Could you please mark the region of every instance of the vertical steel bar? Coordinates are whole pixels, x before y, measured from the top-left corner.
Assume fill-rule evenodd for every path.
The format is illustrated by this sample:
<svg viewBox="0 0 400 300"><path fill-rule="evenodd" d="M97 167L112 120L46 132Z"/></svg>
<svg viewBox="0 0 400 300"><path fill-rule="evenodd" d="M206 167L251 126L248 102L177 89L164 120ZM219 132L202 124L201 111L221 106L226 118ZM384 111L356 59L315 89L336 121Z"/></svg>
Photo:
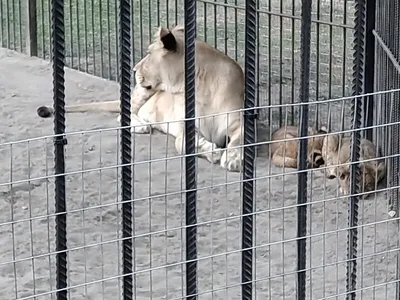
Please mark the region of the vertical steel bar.
<svg viewBox="0 0 400 300"><path fill-rule="evenodd" d="M94 4L93 0L91 0L91 20L92 38L92 50L93 68L93 75L96 76L96 48L95 33L100 29L96 28L95 27L95 22L94 18L95 18L94 8ZM101 2L100 0L99 2ZM101 21L100 22L101 24ZM100 38L101 40L101 37ZM101 49L100 50L101 52Z"/></svg>
<svg viewBox="0 0 400 300"><path fill-rule="evenodd" d="M256 0L246 0L245 33L245 91L244 134L244 142L242 196L242 258L241 287L243 300L252 300L253 287L253 239L254 229L253 231L254 189L255 147L253 146L255 142L255 119L257 114L254 109L256 102L256 22Z"/></svg>
<svg viewBox="0 0 400 300"><path fill-rule="evenodd" d="M295 31L296 19L292 17L291 22L291 32L292 34L291 39L292 37L291 48L292 51L291 56L291 103L294 104L295 102L295 81L296 83L295 74L295 51L296 53L295 46ZM294 124L295 114L295 108L293 104L290 111L291 113L291 124ZM296 12L295 13L296 0L292 0L292 16L295 16ZM317 37L318 39L318 35L317 33ZM318 41L317 44L318 46ZM318 49L317 52L318 54Z"/></svg>
<svg viewBox="0 0 400 300"><path fill-rule="evenodd" d="M69 55L71 60L71 64L70 67L74 68L74 45L75 45L73 37L74 37L73 26L73 1L71 0L69 3L69 11L65 14L68 15L69 15L69 33L70 31L69 41L70 45L69 46L70 51Z"/></svg>
<svg viewBox="0 0 400 300"><path fill-rule="evenodd" d="M395 124L392 128L392 141L393 141L392 145L391 154L393 155L398 154L391 159L391 172L390 176L392 177L391 181L391 187L399 187L399 170L400 160L399 156L400 150L399 140L400 130L400 124ZM393 120L389 120L392 122L400 122L400 112L399 114L400 106L400 95L398 91L392 95L393 107L392 114ZM399 192L398 188L396 189L392 189L390 195L390 210L394 211L397 215L398 218L399 210L398 202L399 196ZM396 255L396 296L395 300L400 300L400 282L398 281L400 278L400 255L398 252ZM398 89L400 86L400 74L397 73L394 77L395 83ZM397 220L397 225L399 229L399 220ZM399 240L397 244L399 246Z"/></svg>
<svg viewBox="0 0 400 300"><path fill-rule="evenodd" d="M45 52L46 46L45 39L46 35L45 26L42 24L45 24L44 14L44 5L43 0L40 1L41 5L40 4L41 11L40 9L41 15L41 23L40 21L41 27L41 36L42 36L41 40L42 52L42 57L40 58L46 59L46 50ZM49 28L50 30L52 29L50 28Z"/></svg>
<svg viewBox="0 0 400 300"><path fill-rule="evenodd" d="M87 24L88 20L87 11L87 2L85 1L83 1L83 13L84 17L83 22L84 28L83 26L84 34L83 33L84 37L85 64L85 73L88 73L88 28ZM77 17L79 18L79 13Z"/></svg>
<svg viewBox="0 0 400 300"><path fill-rule="evenodd" d="M366 26L365 49L365 54L364 89L364 93L372 93L374 90L374 82L375 50L375 41L373 33L375 26L376 0L366 0ZM373 96L364 97L363 105L364 109L363 120L363 127L369 127L373 125L373 115L374 101ZM372 128L364 130L364 137L371 141L372 141L373 137L373 132Z"/></svg>
<svg viewBox="0 0 400 300"><path fill-rule="evenodd" d="M37 5L36 0L28 0L26 6L26 44L27 54L30 56L37 56L38 52L37 45Z"/></svg>
<svg viewBox="0 0 400 300"><path fill-rule="evenodd" d="M267 32L268 40L268 87L267 91L268 95L268 106L270 106L273 104L272 101L272 51L272 15L268 13L268 34ZM268 123L268 127L271 131L271 124L273 109L269 108L268 109L268 117L267 121ZM268 9L272 11L272 0L268 0ZM283 120L279 119L279 126L282 126L282 121Z"/></svg>
<svg viewBox="0 0 400 300"><path fill-rule="evenodd" d="M106 15L107 13L107 49L108 59L107 57L108 70L107 79L111 80L112 75L111 70L111 32L110 15L111 17L110 10L110 0L107 0Z"/></svg>
<svg viewBox="0 0 400 300"><path fill-rule="evenodd" d="M10 49L10 8L9 1L11 0L6 0L6 20L7 36L7 49Z"/></svg>
<svg viewBox="0 0 400 300"><path fill-rule="evenodd" d="M100 68L101 70L100 75L103 79L104 77L104 57L103 38L103 10L102 1L99 1L99 34L100 40L99 38L100 48Z"/></svg>
<svg viewBox="0 0 400 300"><path fill-rule="evenodd" d="M3 7L3 0L0 0L0 17L1 15L0 22L0 42L1 40L0 46L3 47L4 47L4 35L3 20L4 16Z"/></svg>
<svg viewBox="0 0 400 300"><path fill-rule="evenodd" d="M48 28L49 36L51 35L51 2L49 1L47 1L48 15L48 26L49 24ZM49 60L53 59L52 58L52 43L53 42L49 41ZM44 26L43 27L44 29Z"/></svg>
<svg viewBox="0 0 400 300"><path fill-rule="evenodd" d="M52 0L52 32L53 54L52 58L53 68L53 86L54 130L55 137L54 142L55 168L55 210L56 214L55 218L56 228L56 288L59 290L56 294L57 300L67 300L67 234L66 201L65 178L65 164L64 151L67 141L64 135L65 131L65 77L64 79L65 56L64 0Z"/></svg>
<svg viewBox="0 0 400 300"><path fill-rule="evenodd" d="M311 26L312 0L303 0L301 12L301 75L300 98L301 103L305 103L300 108L300 116L299 137L303 137L299 141L298 158L298 180L297 201L298 205L297 210L297 292L297 299L302 300L306 299L306 244L307 214L307 152L308 140L305 138L308 134L308 114L309 110L308 105L309 101L310 69Z"/></svg>
<svg viewBox="0 0 400 300"><path fill-rule="evenodd" d="M13 38L13 46L12 50L16 51L16 22L15 5L15 0L12 0L12 4L11 2L12 8L12 16Z"/></svg>
<svg viewBox="0 0 400 300"><path fill-rule="evenodd" d="M279 6L280 8L279 12L281 15L279 18L279 70L279 97L278 95L280 105L278 111L279 109L279 119L282 120L283 118L283 107L281 106L283 103L283 84L282 80L283 74L283 42L284 44L283 35L283 29L284 31L283 24L283 16L282 18L283 10L283 0L279 0ZM287 125L286 122L285 125ZM295 124L290 124L293 125Z"/></svg>
<svg viewBox="0 0 400 300"><path fill-rule="evenodd" d="M357 228L358 220L358 204L359 200L357 195L360 189L359 183L360 181L360 166L359 168L361 134L358 129L361 127L362 107L362 98L356 98L352 101L351 110L352 123L351 126L352 131L351 138L351 148L350 183L350 199L348 211L348 228L347 253L347 274L346 289L347 293L346 298L354 300L356 297L355 288L356 290L357 268L357 250L358 232ZM356 5L354 30L353 51L353 76L352 95L357 96L363 94L364 72L365 60L364 56L365 34L366 0L357 0Z"/></svg>
<svg viewBox="0 0 400 300"><path fill-rule="evenodd" d="M117 0L115 0L114 3L114 19L115 33L117 33L119 29L118 28L119 23L118 18L118 3L121 3ZM115 43L116 63L119 67L120 61L119 63L120 58L119 51L119 42L118 38L116 38ZM116 71L115 80L119 80L117 79L120 78L120 72L119 68L116 68Z"/></svg>
<svg viewBox="0 0 400 300"><path fill-rule="evenodd" d="M396 153L398 155L392 158L392 174L390 174L392 177L392 186L399 186L399 177L400 157L398 156L400 152L400 144L399 140L400 136L400 124L394 125L392 130L393 134L393 147L392 154ZM393 27L394 33L394 42L393 53L398 62L400 59L400 3L397 1L395 4L394 14L395 18L392 24L397 24ZM394 107L393 108L393 116L394 120L392 122L400 122L400 93L396 92L393 96ZM400 300L400 253L396 253L396 292L395 299ZM397 217L400 212L398 203L399 199L399 189L393 189L391 194L390 209L395 211ZM400 74L398 70L395 70L396 74L393 79L394 81L394 88L400 88ZM400 229L400 221L397 219L397 228ZM397 241L397 247L399 247L400 241Z"/></svg>
<svg viewBox="0 0 400 300"><path fill-rule="evenodd" d="M79 23L80 16L81 10L80 12L79 4L78 0L76 0L76 9L75 14L76 12L76 17L77 39L77 53L78 59L77 57L78 63L78 70L82 70L81 67L81 43L80 22ZM73 15L71 11L71 18L73 18Z"/></svg>
<svg viewBox="0 0 400 300"><path fill-rule="evenodd" d="M319 23L316 23L316 81L315 86L316 90L315 93L315 97L316 101L318 101L320 97L320 61L321 53L320 48L321 28ZM317 20L321 20L321 5L320 1L317 1L317 5L316 9L317 15ZM318 104L316 110L315 127L319 129L319 106Z"/></svg>
<svg viewBox="0 0 400 300"><path fill-rule="evenodd" d="M397 1L397 3L393 3L394 6L393 11L393 17L392 24L398 25L392 27L391 31L393 31L392 36L393 42L392 53L396 60L400 62L400 49L399 51L400 43L400 24L397 23L400 22L400 5ZM390 159L391 163L391 187L395 187L399 185L399 156L395 156ZM389 121L392 123L399 122L400 118L399 108L399 93L396 92L390 95L392 111L392 120ZM393 143L391 143L391 155L395 155L400 153L399 136L399 126L400 125L396 124L392 126L392 139ZM390 197L390 209L398 214L398 200L399 194L398 189L392 189ZM391 78L391 84L390 88L400 88L400 74L397 68L393 67L394 75L387 78ZM387 29L390 31L390 28Z"/></svg>
<svg viewBox="0 0 400 300"><path fill-rule="evenodd" d="M121 152L121 161L122 165L121 172L121 187L122 209L122 263L122 267L124 276L123 281L123 300L133 300L133 290L132 269L133 265L132 252L133 248L132 235L133 231L132 226L132 221L133 217L132 210L133 203L132 170L132 158L131 135L130 129L131 121L130 117L131 113L131 106L130 102L131 90L131 40L130 5L130 0L119 0L119 39L120 61L119 59L120 73L119 81L120 87L120 103L121 113L120 124L122 128L120 132Z"/></svg>
<svg viewBox="0 0 400 300"><path fill-rule="evenodd" d="M195 109L195 50L196 28L196 0L184 0L185 51L185 119L191 118L191 120L185 120L185 149L186 153L185 162L185 166L186 202L186 278L186 298L192 300L197 299L197 222L196 207L197 189L196 174L195 139Z"/></svg>
<svg viewBox="0 0 400 300"><path fill-rule="evenodd" d="M22 4L20 1L18 4L18 13L19 31L19 50L22 54L23 50L23 44L22 39L23 41L22 26Z"/></svg>

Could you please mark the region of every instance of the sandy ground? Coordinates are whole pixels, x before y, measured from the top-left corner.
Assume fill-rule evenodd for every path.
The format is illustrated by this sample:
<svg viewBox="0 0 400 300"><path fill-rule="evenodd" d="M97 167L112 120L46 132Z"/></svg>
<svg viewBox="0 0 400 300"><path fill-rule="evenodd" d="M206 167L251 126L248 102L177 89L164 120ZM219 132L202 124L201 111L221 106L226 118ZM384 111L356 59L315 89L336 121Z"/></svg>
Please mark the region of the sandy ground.
<svg viewBox="0 0 400 300"><path fill-rule="evenodd" d="M51 66L48 62L0 49L0 97L1 101L0 146L0 299L33 299L32 295L44 293L34 299L55 299L45 293L55 289L54 239L54 179L44 177L53 173L53 147L51 138L41 138L11 145L5 143L53 134L52 119L38 119L35 111L38 106L52 104L52 87ZM89 133L69 135L66 150L67 189L68 221L68 256L70 299L116 299L122 292L117 278L120 273L120 247L116 241L120 236L120 208L116 204L120 198L119 170L115 167L119 158L118 134L116 130L99 131ZM135 183L135 214L134 223L136 235L134 253L135 265L135 299L178 299L182 296L183 268L180 262L184 256L183 231L179 228L184 222L184 198L180 192L184 185L183 162L178 158L164 159L176 155L172 139L162 134L134 135ZM199 299L240 299L240 201L240 173L227 173L217 165L213 166L202 158L198 162L198 231L198 269ZM295 299L296 241L296 211L297 175L278 175L283 171L269 165L267 157L258 157L257 163L255 236L255 279L255 299ZM346 255L347 199L338 199L335 181L326 181L319 170L309 177L308 241L307 248L307 299L319 299L346 292ZM398 232L396 223L387 219L387 197L383 192L360 202L359 216L361 227L359 231L358 266L357 289L365 288L361 299L394 299L395 284L384 284L395 280L395 258ZM66 102L71 103L118 98L118 84L66 69ZM67 132L116 127L117 114L72 114L67 117ZM381 285L374 289L365 289L374 285ZM150 159L160 159L151 163L145 162Z"/></svg>

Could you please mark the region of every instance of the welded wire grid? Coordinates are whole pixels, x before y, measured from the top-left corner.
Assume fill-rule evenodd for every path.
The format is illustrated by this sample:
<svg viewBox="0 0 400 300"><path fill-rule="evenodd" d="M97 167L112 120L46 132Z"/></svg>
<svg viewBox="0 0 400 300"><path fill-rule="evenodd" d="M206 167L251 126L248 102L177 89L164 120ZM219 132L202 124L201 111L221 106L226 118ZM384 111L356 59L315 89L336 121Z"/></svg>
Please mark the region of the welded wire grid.
<svg viewBox="0 0 400 300"><path fill-rule="evenodd" d="M68 144L66 148L66 188L68 236L68 282L67 289L68 299L122 299L122 242L120 185L121 181L120 144L120 129L109 128L67 134ZM54 158L52 136L1 144L1 160L3 168L1 183L2 195L1 236L7 236L3 243L0 267L2 276L0 296L4 299L54 299L55 282L54 179L52 168ZM172 136L154 133L133 135L134 178L133 245L133 299L185 299L185 235L184 156L177 155ZM294 299L296 291L297 195L296 191L297 169L275 167L270 161L265 139L260 139L256 145L260 150L256 162L254 200L254 234L253 293L256 299ZM241 299L241 176L199 158L197 168L197 265L198 299ZM308 170L307 194L306 261L306 299L333 299L346 293L347 236L348 198L340 194L337 180L326 179L324 168ZM360 201L359 207L356 299L394 299L396 276L396 257L398 253L398 215L391 219L388 215L388 195L394 187L388 189L382 181L377 187L379 191ZM318 104L320 112L326 112L333 103L340 107L346 106L353 98L325 100ZM375 94L374 99L382 108L390 95L399 95L400 90ZM267 107L274 110L283 109L287 121L291 105ZM383 124L374 125L375 130L388 130L399 123ZM334 112L342 118L350 118L340 110ZM351 136L351 129L345 128L344 135Z"/></svg>
<svg viewBox="0 0 400 300"><path fill-rule="evenodd" d="M296 102L299 95L300 81L300 47L301 1L297 0L268 1L256 1L258 34L256 48L258 58L256 63L258 83L256 89L257 102L261 105ZM310 101L351 95L352 41L352 33L354 14L354 2L326 0L320 0L312 2ZM101 77L118 81L119 75L118 6L119 0L66 0L65 4L66 65L73 68ZM224 52L244 66L245 38L245 0L199 1L197 3L197 38L202 39ZM154 28L160 25L171 26L184 23L184 0L141 0L131 2L132 23L131 27L132 43L132 61L136 63L145 53L154 33ZM2 46L23 52L25 45L26 1L1 0L0 38ZM50 0L36 0L38 56L49 59L51 55L51 35ZM270 113L267 109L261 113L260 119L267 123L280 124L284 114L282 108L269 118ZM293 109L289 116L290 123L297 123L298 116ZM318 123L319 114L315 114L313 122Z"/></svg>

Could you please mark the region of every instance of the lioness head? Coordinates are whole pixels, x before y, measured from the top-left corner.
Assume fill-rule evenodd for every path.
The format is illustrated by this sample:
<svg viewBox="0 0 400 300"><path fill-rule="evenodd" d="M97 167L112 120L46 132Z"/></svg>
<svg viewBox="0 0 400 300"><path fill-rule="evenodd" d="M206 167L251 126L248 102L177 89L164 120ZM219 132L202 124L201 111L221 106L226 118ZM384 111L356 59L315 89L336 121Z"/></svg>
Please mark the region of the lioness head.
<svg viewBox="0 0 400 300"><path fill-rule="evenodd" d="M154 37L154 42L148 46L147 55L135 65L133 71L137 73L135 75L138 84L147 89L162 90L173 92L183 91L184 85L184 27L179 25L170 30L164 27L159 27L157 32Z"/></svg>

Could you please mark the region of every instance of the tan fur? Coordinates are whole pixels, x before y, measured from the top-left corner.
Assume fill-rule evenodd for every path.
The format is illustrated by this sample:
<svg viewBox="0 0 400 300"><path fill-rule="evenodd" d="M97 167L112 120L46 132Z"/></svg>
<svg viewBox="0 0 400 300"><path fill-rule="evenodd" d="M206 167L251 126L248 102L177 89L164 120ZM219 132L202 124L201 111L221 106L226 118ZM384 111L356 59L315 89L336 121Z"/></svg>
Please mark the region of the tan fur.
<svg viewBox="0 0 400 300"><path fill-rule="evenodd" d="M360 153L361 193L371 192L371 191L375 190L375 186L385 177L386 169L385 163L383 159L376 159L380 157L376 151L376 146L370 141L363 138L360 145ZM336 161L332 165L337 163L338 167L331 167L330 170L331 179L338 177L340 188L340 192L344 195L348 195L350 186L350 174L351 146L351 138L347 136L340 139L338 135L335 135L335 138L329 138L330 146L324 154L328 153L331 157L335 157ZM375 160L363 162L365 160L369 160L373 159Z"/></svg>
<svg viewBox="0 0 400 300"><path fill-rule="evenodd" d="M294 140L284 141L269 144L272 157L272 162L279 167L298 168L298 163L297 159L298 155L298 139ZM321 153L323 137L310 137L308 140L308 155L307 164L308 168L319 167L324 164ZM272 141L276 141L286 139L298 138L298 127L294 126L285 126L276 130L272 135ZM308 134L309 136L326 133L326 128L321 128L319 132L316 128L308 127Z"/></svg>
<svg viewBox="0 0 400 300"><path fill-rule="evenodd" d="M242 144L243 122L241 113L233 111L243 108L244 102L244 77L243 70L234 60L202 41L196 39L195 46L195 79L196 117L219 114L213 117L203 118L196 121L199 136L207 142L205 147L200 145L198 150L209 151L209 144L224 145L228 137L227 149L222 152L220 164L232 172L241 170L242 155L240 147ZM171 30L161 27L155 36L155 40L148 48L148 54L140 61L136 65L134 69L138 73L138 83L141 87L175 94L180 93L182 98L179 102L175 96L173 101L169 100L168 105L180 107L179 111L184 112L184 37L183 26L177 26ZM174 43L174 49L167 48L170 43ZM177 139L183 139L183 133L179 134ZM170 116L166 115L164 118L172 121ZM179 116L184 117L183 113Z"/></svg>
<svg viewBox="0 0 400 300"><path fill-rule="evenodd" d="M242 69L234 60L202 41L196 40L195 45L196 55L195 59L196 105L195 112L197 117L215 114L219 115L196 120L197 136L197 152L208 152L203 155L210 161L214 163L220 161L220 165L231 171L237 171L241 169L243 155L241 150L243 131L242 113L232 111L243 109L244 103L244 74ZM184 119L185 114L184 81L184 35L183 26L179 25L170 30L161 26L157 31L154 42L149 45L147 55L135 65L134 69L137 82L132 94L131 104L132 108L132 131L139 133L147 133L153 128L172 135L176 138L175 146L180 154L184 154L184 122L171 123L167 129L167 124L150 126L151 122L174 121ZM119 101L91 103L66 107L66 112L103 111L120 112ZM210 153L211 150L225 145L228 139L227 150L219 149L214 153Z"/></svg>

